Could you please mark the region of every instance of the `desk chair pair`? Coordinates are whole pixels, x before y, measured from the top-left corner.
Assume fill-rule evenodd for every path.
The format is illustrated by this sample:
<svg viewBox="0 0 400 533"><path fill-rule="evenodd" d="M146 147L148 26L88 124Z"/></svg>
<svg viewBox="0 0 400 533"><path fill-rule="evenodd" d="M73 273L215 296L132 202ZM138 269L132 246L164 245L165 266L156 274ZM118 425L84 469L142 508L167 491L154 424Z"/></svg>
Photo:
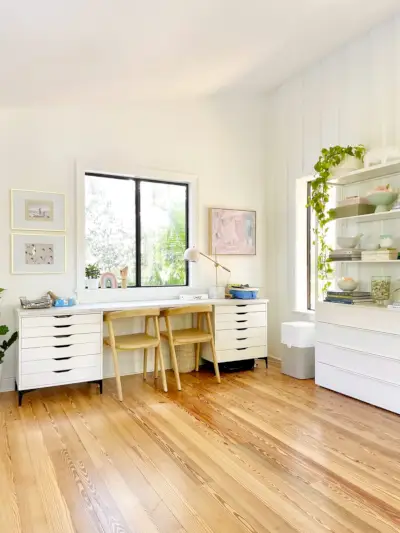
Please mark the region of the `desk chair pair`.
<svg viewBox="0 0 400 533"><path fill-rule="evenodd" d="M112 352L116 380L118 399L123 402L123 397L118 358L118 351L132 351L140 349L144 349L143 362L143 379L147 379L147 369L148 349L155 348L154 378L158 379L158 368L160 368L163 390L168 392L164 361L161 346L161 337L168 340L172 365L174 371L177 389L181 391L181 385L175 347L187 344L196 344L196 359L195 368L198 372L202 343L209 343L212 351L215 372L218 383L220 383L220 374L216 354L211 319L212 305L203 305L201 306L187 306L168 309L161 311L157 308L150 308L110 312L104 313L104 320L108 326L109 336L104 339L104 344L110 347ZM138 317L145 317L145 332L126 335L115 335L113 323L117 320ZM197 314L197 327L173 330L170 318L176 316L185 314ZM159 323L160 317L165 317L166 331L160 333L160 327ZM206 329L202 329L202 322L205 318L206 324ZM150 319L153 323L153 333L150 332Z"/></svg>

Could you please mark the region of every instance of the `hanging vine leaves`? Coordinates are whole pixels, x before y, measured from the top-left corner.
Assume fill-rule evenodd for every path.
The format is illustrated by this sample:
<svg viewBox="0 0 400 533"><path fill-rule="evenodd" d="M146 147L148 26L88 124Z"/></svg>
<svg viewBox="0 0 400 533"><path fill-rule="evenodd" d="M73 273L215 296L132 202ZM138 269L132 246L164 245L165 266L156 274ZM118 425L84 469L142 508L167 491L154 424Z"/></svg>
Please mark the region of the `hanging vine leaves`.
<svg viewBox="0 0 400 533"><path fill-rule="evenodd" d="M332 219L332 210L327 210L327 205L329 201L329 193L331 186L328 182L332 175L332 168L339 166L344 160L346 156L351 156L363 161L367 149L362 145L344 147L340 146L335 146L328 148L323 148L320 157L314 167L316 174L314 179L311 183L311 194L308 200L307 207L309 207L314 211L317 221L316 228L314 229L315 239L318 244L319 253L317 260L317 264L318 278L323 281L322 292L326 293L331 284L329 278L334 271L329 260L329 254L332 250L325 240L327 240L328 224Z"/></svg>

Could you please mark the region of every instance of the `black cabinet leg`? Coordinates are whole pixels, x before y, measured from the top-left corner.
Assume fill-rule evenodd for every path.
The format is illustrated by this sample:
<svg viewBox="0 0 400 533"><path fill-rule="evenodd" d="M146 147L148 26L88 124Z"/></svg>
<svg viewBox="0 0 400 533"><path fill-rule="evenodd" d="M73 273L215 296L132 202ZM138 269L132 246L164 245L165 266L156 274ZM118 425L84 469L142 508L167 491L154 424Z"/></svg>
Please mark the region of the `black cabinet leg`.
<svg viewBox="0 0 400 533"><path fill-rule="evenodd" d="M103 392L103 380L101 379L99 380L95 380L90 383L98 384L99 386L99 393L102 394Z"/></svg>

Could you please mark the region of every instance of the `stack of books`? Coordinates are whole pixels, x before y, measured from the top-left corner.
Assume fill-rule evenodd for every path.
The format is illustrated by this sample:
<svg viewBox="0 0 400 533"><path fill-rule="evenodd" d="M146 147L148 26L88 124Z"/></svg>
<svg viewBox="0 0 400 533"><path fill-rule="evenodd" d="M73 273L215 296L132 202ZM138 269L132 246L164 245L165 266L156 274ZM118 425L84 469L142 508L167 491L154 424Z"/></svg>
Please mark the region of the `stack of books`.
<svg viewBox="0 0 400 533"><path fill-rule="evenodd" d="M324 301L326 302L346 304L350 305L367 303L371 303L374 301L372 297L370 292L348 291L328 291L326 297Z"/></svg>
<svg viewBox="0 0 400 533"><path fill-rule="evenodd" d="M329 255L329 260L332 261L360 261L361 259L361 250L359 249L340 249L338 250L332 250Z"/></svg>

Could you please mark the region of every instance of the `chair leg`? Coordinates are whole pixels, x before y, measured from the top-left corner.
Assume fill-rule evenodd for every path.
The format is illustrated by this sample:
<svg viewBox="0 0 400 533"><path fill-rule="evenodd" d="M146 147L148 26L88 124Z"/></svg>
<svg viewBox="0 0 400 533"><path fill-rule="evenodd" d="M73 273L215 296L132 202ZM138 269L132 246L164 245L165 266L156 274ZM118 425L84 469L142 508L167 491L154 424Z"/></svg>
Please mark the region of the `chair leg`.
<svg viewBox="0 0 400 533"><path fill-rule="evenodd" d="M114 366L117 391L119 401L123 401L122 387L121 382L119 367L118 356L116 348L113 346L111 347L113 358Z"/></svg>
<svg viewBox="0 0 400 533"><path fill-rule="evenodd" d="M144 349L143 364L143 378L146 382L147 376L147 367L148 353L148 349Z"/></svg>
<svg viewBox="0 0 400 533"><path fill-rule="evenodd" d="M201 343L197 343L196 345L195 352L195 370L196 372L199 371L200 352L201 348Z"/></svg>
<svg viewBox="0 0 400 533"><path fill-rule="evenodd" d="M161 348L161 342L157 348L156 346L156 356L160 363L160 367L162 382L162 384L164 392L168 392L168 391L165 368L162 351Z"/></svg>
<svg viewBox="0 0 400 533"><path fill-rule="evenodd" d="M155 349L154 367L154 379L158 379L158 375L159 357L159 353L157 349Z"/></svg>
<svg viewBox="0 0 400 533"><path fill-rule="evenodd" d="M210 342L214 365L215 373L218 383L222 382L221 381L218 362L216 353L211 321L211 318L210 313L206 313L206 317L208 329L208 331L212 336Z"/></svg>
<svg viewBox="0 0 400 533"><path fill-rule="evenodd" d="M165 319L166 324L168 333L169 346L170 350L170 355L173 368L175 375L176 383L178 391L179 390L181 390L181 384L180 380L179 371L176 355L175 349L173 341L171 326L170 320L168 316L166 316Z"/></svg>

